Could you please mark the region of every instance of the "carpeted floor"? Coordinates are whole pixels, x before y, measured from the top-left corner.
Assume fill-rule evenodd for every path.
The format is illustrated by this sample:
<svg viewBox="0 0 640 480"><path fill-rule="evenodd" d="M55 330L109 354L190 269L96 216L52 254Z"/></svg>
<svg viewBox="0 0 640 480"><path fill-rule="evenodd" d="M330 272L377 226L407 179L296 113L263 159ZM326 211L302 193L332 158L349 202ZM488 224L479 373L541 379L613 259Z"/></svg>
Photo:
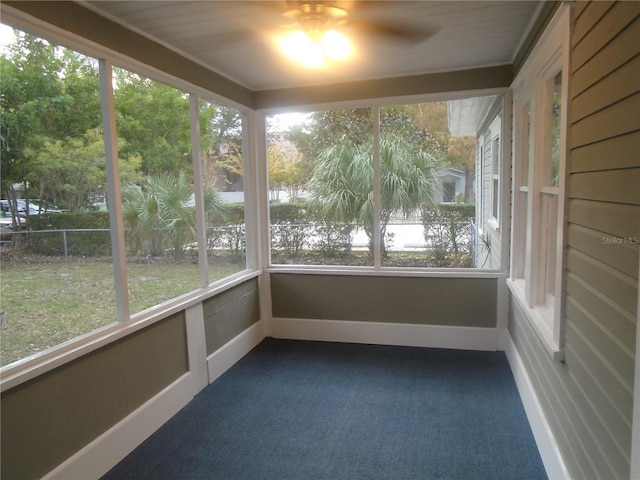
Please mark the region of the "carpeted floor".
<svg viewBox="0 0 640 480"><path fill-rule="evenodd" d="M186 479L302 479L352 480L361 479L543 479L546 475L504 353L328 343L266 339L215 382L204 390L171 420L106 475L103 480Z"/></svg>

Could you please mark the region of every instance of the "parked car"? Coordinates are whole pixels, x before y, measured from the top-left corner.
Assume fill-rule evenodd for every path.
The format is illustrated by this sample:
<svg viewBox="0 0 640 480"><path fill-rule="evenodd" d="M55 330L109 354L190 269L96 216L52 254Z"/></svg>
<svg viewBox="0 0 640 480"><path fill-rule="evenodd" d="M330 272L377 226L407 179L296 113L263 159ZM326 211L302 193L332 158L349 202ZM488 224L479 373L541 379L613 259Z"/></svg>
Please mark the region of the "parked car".
<svg viewBox="0 0 640 480"><path fill-rule="evenodd" d="M9 213L5 212L4 207L0 211L0 239L5 241L10 239L14 231L13 221ZM22 217L18 217L18 223L19 221L18 229L25 225L26 220Z"/></svg>
<svg viewBox="0 0 640 480"><path fill-rule="evenodd" d="M62 213L62 210L55 206L49 206L37 199L33 199L28 202L28 211L29 215L37 215L41 213ZM16 199L17 210L19 216L24 217L26 216L27 208L27 201L24 199ZM9 201L3 198L0 202L0 207L3 212L10 215L11 209Z"/></svg>

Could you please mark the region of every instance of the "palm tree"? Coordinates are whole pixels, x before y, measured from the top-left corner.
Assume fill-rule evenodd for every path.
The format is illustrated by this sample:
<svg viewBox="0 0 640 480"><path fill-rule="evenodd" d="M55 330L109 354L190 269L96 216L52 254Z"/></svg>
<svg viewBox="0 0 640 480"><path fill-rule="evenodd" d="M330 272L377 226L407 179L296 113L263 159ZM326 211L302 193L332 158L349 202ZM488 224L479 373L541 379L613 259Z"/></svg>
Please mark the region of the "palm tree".
<svg viewBox="0 0 640 480"><path fill-rule="evenodd" d="M373 199L373 154L371 145L342 144L329 147L321 153L307 186L320 213L326 218L340 222L353 222L363 228L368 238L369 254L373 255L374 210ZM398 134L388 134L380 140L380 191L381 195L380 216L380 242L383 255L386 255L385 237L387 226L393 214L401 214L407 217L423 204L432 201L434 193L439 185L436 175L438 161L432 156L416 147Z"/></svg>
<svg viewBox="0 0 640 480"><path fill-rule="evenodd" d="M147 255L156 255L168 248L175 260L181 258L187 244L196 240L196 230L195 209L193 199L193 189L184 172L180 172L178 176L166 175L151 176L140 185L128 185L123 188L123 215L125 223L131 230L131 236L133 240L145 245ZM224 209L219 193L213 187L207 187L204 192L205 210L208 216L222 216Z"/></svg>

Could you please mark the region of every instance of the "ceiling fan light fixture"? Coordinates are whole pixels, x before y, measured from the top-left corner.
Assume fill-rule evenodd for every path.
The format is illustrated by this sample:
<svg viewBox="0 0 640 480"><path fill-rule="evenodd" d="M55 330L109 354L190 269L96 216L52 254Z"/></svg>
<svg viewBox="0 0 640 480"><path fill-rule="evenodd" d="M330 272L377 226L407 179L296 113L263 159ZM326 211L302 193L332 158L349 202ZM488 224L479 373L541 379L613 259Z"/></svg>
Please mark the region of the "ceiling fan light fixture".
<svg viewBox="0 0 640 480"><path fill-rule="evenodd" d="M321 34L317 30L310 33L303 30L296 30L282 39L280 43L281 48L286 56L308 68L320 68L324 66L327 60L337 61L347 59L351 54L351 44L348 38L344 35L334 30L328 30Z"/></svg>
<svg viewBox="0 0 640 480"><path fill-rule="evenodd" d="M348 38L343 34L335 30L328 30L323 34L321 42L325 53L331 60L343 60L347 58L351 55L351 44Z"/></svg>

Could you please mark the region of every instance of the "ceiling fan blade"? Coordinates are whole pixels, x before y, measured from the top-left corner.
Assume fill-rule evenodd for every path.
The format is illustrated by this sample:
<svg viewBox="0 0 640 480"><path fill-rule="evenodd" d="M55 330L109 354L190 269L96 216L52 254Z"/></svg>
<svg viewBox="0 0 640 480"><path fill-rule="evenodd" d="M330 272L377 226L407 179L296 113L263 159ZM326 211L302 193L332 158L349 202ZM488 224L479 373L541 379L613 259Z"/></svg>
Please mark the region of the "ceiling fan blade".
<svg viewBox="0 0 640 480"><path fill-rule="evenodd" d="M387 40L395 41L410 46L418 45L435 35L440 30L436 27L430 26L420 27L420 28L398 23L390 22L385 22L366 21L362 22L352 23L353 28L365 34L383 37Z"/></svg>

